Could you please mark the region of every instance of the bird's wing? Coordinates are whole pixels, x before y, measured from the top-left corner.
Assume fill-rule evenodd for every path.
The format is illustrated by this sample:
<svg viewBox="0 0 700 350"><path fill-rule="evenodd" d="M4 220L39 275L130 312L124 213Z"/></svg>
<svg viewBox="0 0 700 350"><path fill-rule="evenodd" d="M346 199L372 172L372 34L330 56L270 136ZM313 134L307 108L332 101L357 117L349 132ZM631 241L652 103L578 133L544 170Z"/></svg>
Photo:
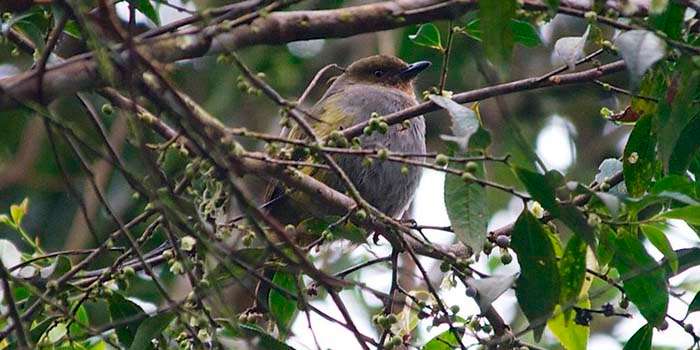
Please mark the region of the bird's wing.
<svg viewBox="0 0 700 350"><path fill-rule="evenodd" d="M353 118L345 113L337 102L338 95L332 95L326 97L314 106L309 113L311 117L307 118L316 135L323 139L331 133L339 128L346 128L352 125L355 118ZM281 200L284 195L284 190L278 181L270 181L265 192L265 203L270 203ZM286 131L286 137L291 139L303 140L309 138L298 125L294 125L290 130ZM319 180L324 181L324 175L328 172L311 167L300 168L303 173L313 176ZM304 159L296 159L302 161Z"/></svg>

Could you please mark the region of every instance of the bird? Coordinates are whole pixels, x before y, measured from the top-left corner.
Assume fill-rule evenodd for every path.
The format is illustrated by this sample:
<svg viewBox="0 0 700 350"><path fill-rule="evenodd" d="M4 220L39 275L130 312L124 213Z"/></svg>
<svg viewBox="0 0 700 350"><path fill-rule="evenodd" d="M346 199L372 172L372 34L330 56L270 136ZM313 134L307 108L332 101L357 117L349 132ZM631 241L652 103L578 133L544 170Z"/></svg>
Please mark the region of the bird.
<svg viewBox="0 0 700 350"><path fill-rule="evenodd" d="M368 120L373 116L384 116L418 104L414 89L414 83L418 75L432 64L428 61L421 61L409 64L397 57L388 55L374 55L357 60L348 66L341 75L337 76L327 90L309 112L309 121L317 136L324 139L332 133ZM363 164L363 157L355 155L336 155L334 158L339 166L347 175L360 194L368 203L389 216L399 219L408 208L418 187L422 172L422 168L389 161L373 161L371 165ZM365 149L385 149L391 152L400 152L416 154L424 154L426 150L424 116L418 116L407 123L391 125L382 132L359 136L360 146ZM267 190L267 212L284 224L296 224L305 218L327 214L328 209L315 203L312 197L299 191L286 194L280 184L274 184ZM347 191L346 185L331 170L309 170L314 177L341 192ZM305 135L297 126L288 131L288 138L302 139Z"/></svg>
<svg viewBox="0 0 700 350"><path fill-rule="evenodd" d="M359 59L352 63L337 77L315 105L309 111L309 123L317 137L326 138L332 133L371 119L373 115L384 116L418 104L413 85L419 73L431 66L430 61L420 61L409 64L397 57L388 55L375 55ZM366 201L377 209L394 218L400 218L408 208L417 190L422 173L422 168L389 161L375 161L368 165L363 163L363 157L356 155L335 155L334 159ZM359 136L362 149L385 149L391 152L401 152L419 155L426 152L424 116L417 116L407 123L384 126L385 130ZM288 192L277 182L269 186L266 196L266 212L281 223L295 225L307 218L333 214L319 203L315 203L312 197L299 191ZM306 170L309 174L342 193L347 190L345 183L330 171L314 168ZM258 283L253 304L246 313L266 313L270 286L266 283ZM306 137L297 125L286 133L288 138L301 139ZM262 274L272 280L275 271L266 267ZM294 239L300 245L302 238L297 235Z"/></svg>

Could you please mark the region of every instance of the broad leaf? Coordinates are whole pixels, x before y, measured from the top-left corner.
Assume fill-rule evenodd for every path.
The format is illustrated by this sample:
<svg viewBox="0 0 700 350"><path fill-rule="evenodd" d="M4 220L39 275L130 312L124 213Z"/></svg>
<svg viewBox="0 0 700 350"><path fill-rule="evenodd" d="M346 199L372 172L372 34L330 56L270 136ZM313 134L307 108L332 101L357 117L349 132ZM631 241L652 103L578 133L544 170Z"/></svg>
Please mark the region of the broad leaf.
<svg viewBox="0 0 700 350"><path fill-rule="evenodd" d="M557 202L555 194L555 189L562 181L561 174L555 171L550 171L544 175L523 168L515 167L514 170L518 178L525 186L529 194L542 205L544 209L548 210L553 217L561 220L575 233L581 237L590 247L595 248L596 243L592 228L588 224L582 212L574 206L569 204L561 205Z"/></svg>
<svg viewBox="0 0 700 350"><path fill-rule="evenodd" d="M138 328L133 341L129 350L153 349L154 348L151 340L159 337L176 316L176 314L171 312L167 312L149 318L143 321Z"/></svg>
<svg viewBox="0 0 700 350"><path fill-rule="evenodd" d="M441 41L440 33L438 28L433 24L431 23L421 24L420 26L415 34L409 35L409 39L418 45L428 47L439 50L444 50Z"/></svg>
<svg viewBox="0 0 700 350"><path fill-rule="evenodd" d="M625 292L630 301L636 305L642 315L653 325L658 325L664 320L669 298L666 277L663 269L659 268L657 262L647 253L639 239L630 233L625 232L619 235L616 240L616 250L613 262L614 267L619 271Z"/></svg>
<svg viewBox="0 0 700 350"><path fill-rule="evenodd" d="M535 339L540 340L547 319L551 316L560 298L560 277L555 254L551 241L542 225L528 210L524 210L514 225L511 246L517 255L521 273L517 280L516 297L523 312L534 328Z"/></svg>
<svg viewBox="0 0 700 350"><path fill-rule="evenodd" d="M678 267L678 258L663 230L653 225L645 224L640 225L641 230L647 238L666 258L668 262L672 269L673 274L677 273Z"/></svg>
<svg viewBox="0 0 700 350"><path fill-rule="evenodd" d="M699 311L700 311L700 292L696 293L696 294L691 302L688 307L687 314L687 315L694 312Z"/></svg>
<svg viewBox="0 0 700 350"><path fill-rule="evenodd" d="M113 293L108 300L110 316L113 323L136 317L144 314L144 311L136 304L117 293ZM119 342L126 348L130 347L136 335L138 329L143 320L135 320L130 322L119 325L115 329Z"/></svg>
<svg viewBox="0 0 700 350"><path fill-rule="evenodd" d="M487 228L489 216L487 203L484 199L486 195L486 191L484 187L479 184L473 182L467 183L460 177L449 173L445 178L444 187L444 200L451 226L458 239L472 250L474 254L478 256L487 240ZM484 165L479 165L482 169Z"/></svg>
<svg viewBox="0 0 700 350"><path fill-rule="evenodd" d="M578 324L571 318L565 318L566 312L562 311L561 307L558 305L554 312L554 316L546 324L560 342L564 349L569 350L583 350L587 349L587 345L590 332L590 327ZM575 305L579 307L584 308L591 308L590 299L586 298Z"/></svg>
<svg viewBox="0 0 700 350"><path fill-rule="evenodd" d="M143 14L148 18L155 24L159 26L160 22L159 14L158 13L149 0L137 0L133 3L137 10Z"/></svg>
<svg viewBox="0 0 700 350"><path fill-rule="evenodd" d="M585 54L584 50L587 39L590 32L590 25L581 37L562 37L555 42L554 49L554 57L558 58L563 63L567 65L569 69L574 69L576 63L579 59L583 58Z"/></svg>
<svg viewBox="0 0 700 350"><path fill-rule="evenodd" d="M358 227L348 220L340 224L336 224L341 218L337 216L329 216L322 218L313 218L307 219L298 224L297 229L299 231L310 236L301 238L301 240L310 242L320 237L325 230L329 229L335 238L339 238L346 239L355 243L361 244L366 242L366 234L363 229Z"/></svg>
<svg viewBox="0 0 700 350"><path fill-rule="evenodd" d="M628 192L633 196L641 196L648 189L654 174L655 159L656 153L656 137L652 130L652 115L644 115L637 121L633 130L630 135L624 150L623 175Z"/></svg>
<svg viewBox="0 0 700 350"><path fill-rule="evenodd" d="M697 95L700 90L700 71L694 68L694 64L685 59L681 59L678 63L678 74L672 78L665 95L658 104L658 112L654 125L658 133L658 143L659 153L665 169L669 169L669 165L671 157L682 135L682 131L685 130L691 120L698 114L697 107L694 102L698 97ZM688 151L683 149L683 145L679 145L678 148L684 152Z"/></svg>
<svg viewBox="0 0 700 350"><path fill-rule="evenodd" d="M450 350L459 348L459 341L451 330L448 330L436 336L423 346L421 350Z"/></svg>
<svg viewBox="0 0 700 350"><path fill-rule="evenodd" d="M668 167L669 173L676 174L684 174L689 167L693 157L697 156L700 150L700 128L700 113L697 113L688 123L681 132L673 151L670 156Z"/></svg>
<svg viewBox="0 0 700 350"><path fill-rule="evenodd" d="M655 63L664 57L666 53L666 43L652 32L645 30L631 30L622 33L616 38L614 43L624 60L633 82L638 82L645 72Z"/></svg>
<svg viewBox="0 0 700 350"><path fill-rule="evenodd" d="M568 306L575 303L581 292L586 272L586 261L587 245L580 237L573 235L569 240L563 253L559 264L559 268L561 276L561 292L560 305Z"/></svg>
<svg viewBox="0 0 700 350"><path fill-rule="evenodd" d="M543 43L542 42L537 29L533 25L525 21L511 19L510 26L514 36L514 41L523 45L527 47L535 47Z"/></svg>
<svg viewBox="0 0 700 350"><path fill-rule="evenodd" d="M649 19L649 21L655 29L659 30L666 34L670 38L676 40L680 39L682 30L682 26L684 19L685 7L677 3L668 4L669 0L652 0L652 5L650 11L652 14Z"/></svg>
<svg viewBox="0 0 700 350"><path fill-rule="evenodd" d="M700 206L687 206L680 208L671 210L661 214L660 217L670 219L678 219L682 220L691 225L700 225Z"/></svg>
<svg viewBox="0 0 700 350"><path fill-rule="evenodd" d="M240 324L239 326L243 333L249 337L256 338L259 340L256 344L259 349L273 350L294 350L294 348L289 346L282 342L276 339L261 328L255 324Z"/></svg>
<svg viewBox="0 0 700 350"><path fill-rule="evenodd" d="M509 24L514 36L513 38L515 42L527 47L535 47L543 43L536 28L528 22L519 20L511 19ZM464 34L478 41L482 41L483 32L481 29L481 21L477 18L467 23L462 32Z"/></svg>
<svg viewBox="0 0 700 350"><path fill-rule="evenodd" d="M5 267L9 269L21 263L21 253L11 241L3 239L0 239L0 259Z"/></svg>
<svg viewBox="0 0 700 350"><path fill-rule="evenodd" d="M651 350L652 339L653 335L653 324L646 324L639 329L627 342L622 350Z"/></svg>
<svg viewBox="0 0 700 350"><path fill-rule="evenodd" d="M523 184L531 196L542 205L542 207L549 211L556 210L558 204L556 199L554 186L548 182L546 176L523 168L515 167L514 170L518 178Z"/></svg>
<svg viewBox="0 0 700 350"><path fill-rule="evenodd" d="M477 295L476 299L481 310L486 310L491 307L493 302L501 296L505 292L512 287L517 277L517 274L513 275L503 276L494 276L480 279L468 278L467 282L469 286L475 288L477 291Z"/></svg>
<svg viewBox="0 0 700 350"><path fill-rule="evenodd" d="M276 289L272 289L269 294L268 301L270 312L277 324L281 334L286 335L288 332L290 324L297 312L297 301L288 297L284 294ZM286 271L277 271L273 278L273 283L294 295L298 294L297 279L297 275L291 273Z"/></svg>
<svg viewBox="0 0 700 350"><path fill-rule="evenodd" d="M461 105L446 97L437 95L431 95L430 100L447 111L451 118L452 123L451 128L453 135L441 135L441 139L452 141L458 144L462 151L466 150L471 136L475 134L479 128L480 124L476 113L471 109Z"/></svg>
<svg viewBox="0 0 700 350"><path fill-rule="evenodd" d="M514 42L514 34L509 21L516 15L516 0L503 0L499 1L487 0L479 0L479 16L481 23L482 34L486 56L491 60L496 63L506 62L510 59Z"/></svg>

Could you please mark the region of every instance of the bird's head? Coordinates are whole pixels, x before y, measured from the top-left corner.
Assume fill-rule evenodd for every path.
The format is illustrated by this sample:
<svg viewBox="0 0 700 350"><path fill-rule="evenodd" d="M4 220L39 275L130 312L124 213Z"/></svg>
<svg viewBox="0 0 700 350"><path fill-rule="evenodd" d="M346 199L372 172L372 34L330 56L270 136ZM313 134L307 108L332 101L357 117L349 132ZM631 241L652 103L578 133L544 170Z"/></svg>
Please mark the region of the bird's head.
<svg viewBox="0 0 700 350"><path fill-rule="evenodd" d="M359 60L353 63L345 69L344 78L351 83L378 84L389 87L397 88L407 92L413 95L413 82L418 74L430 66L432 64L427 61L420 61L410 64L394 56L384 55L374 55Z"/></svg>

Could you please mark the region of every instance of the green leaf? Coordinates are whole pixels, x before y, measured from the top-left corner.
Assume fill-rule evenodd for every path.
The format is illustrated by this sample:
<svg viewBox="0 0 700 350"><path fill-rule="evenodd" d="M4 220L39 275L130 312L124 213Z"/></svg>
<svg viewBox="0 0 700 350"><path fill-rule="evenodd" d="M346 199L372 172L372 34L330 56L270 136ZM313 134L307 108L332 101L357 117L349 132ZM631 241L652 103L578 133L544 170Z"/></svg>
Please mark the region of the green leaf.
<svg viewBox="0 0 700 350"><path fill-rule="evenodd" d="M567 306L575 303L581 292L586 272L586 261L587 245L579 236L573 235L569 240L563 253L559 264L559 268L561 276L561 293L560 304Z"/></svg>
<svg viewBox="0 0 700 350"><path fill-rule="evenodd" d="M550 317L560 297L560 277L555 254L551 241L542 225L528 210L524 210L514 225L511 246L517 255L521 271L517 281L516 295L518 302L526 317L534 327L535 340L539 341L544 329L544 321ZM541 326L534 324L541 322Z"/></svg>
<svg viewBox="0 0 700 350"><path fill-rule="evenodd" d="M696 293L696 294L691 302L688 307L687 314L685 315L698 311L700 311L700 292Z"/></svg>
<svg viewBox="0 0 700 350"><path fill-rule="evenodd" d="M30 333L30 338L33 343L38 343L42 338L51 325L53 325L56 320L56 317L48 317L48 318L37 323L31 328Z"/></svg>
<svg viewBox="0 0 700 350"><path fill-rule="evenodd" d="M670 38L676 40L680 39L682 30L682 26L684 18L685 7L675 3L666 4L665 9L659 14L652 14L649 19L652 27L665 33ZM659 13L654 10L653 4L651 12ZM652 3L661 1L653 0Z"/></svg>
<svg viewBox="0 0 700 350"><path fill-rule="evenodd" d="M352 242L360 244L365 243L367 235L364 230L358 227L348 220L341 224L333 225L338 222L341 218L337 216L329 216L322 218L310 218L303 221L298 224L297 229L305 234L309 234L308 241L313 241L321 236L324 231L331 227L330 230L334 237L346 239ZM307 241L305 236L302 241Z"/></svg>
<svg viewBox="0 0 700 350"><path fill-rule="evenodd" d="M269 294L268 299L268 303L271 314L275 320L282 335L286 335L288 333L290 324L297 312L297 300L289 298L284 294L276 289L272 289ZM291 273L286 271L277 271L273 278L273 283L277 285L292 294L296 296L298 292L297 283L297 275Z"/></svg>
<svg viewBox="0 0 700 350"><path fill-rule="evenodd" d="M552 210L556 211L558 206L555 194L555 188L549 183L544 175L534 172L530 170L518 167L514 167L514 170L518 178L523 184L531 196L542 205L542 207L551 212Z"/></svg>
<svg viewBox="0 0 700 350"><path fill-rule="evenodd" d="M159 26L160 24L160 20L159 15L149 0L135 0L134 4L137 10L143 14L148 18L155 24Z"/></svg>
<svg viewBox="0 0 700 350"><path fill-rule="evenodd" d="M80 31L80 29L76 22L73 20L68 20L65 25L64 28L64 32L74 38L80 40L82 39L82 35Z"/></svg>
<svg viewBox="0 0 700 350"><path fill-rule="evenodd" d="M656 161L656 136L652 130L652 115L643 115L637 122L630 135L624 150L623 172L625 184L630 195L635 196L639 196L643 195L650 185L653 177Z"/></svg>
<svg viewBox="0 0 700 350"><path fill-rule="evenodd" d="M541 39L537 30L533 25L528 22L523 21L519 20L511 19L510 26L514 36L514 41L523 45L527 47L534 47L538 46L542 43Z"/></svg>
<svg viewBox="0 0 700 350"><path fill-rule="evenodd" d="M573 319L565 317L566 313L562 311L560 306L558 304L554 312L554 317L547 322L547 325L552 332L560 342L563 348L567 350L584 350L587 348L587 344L590 333L590 327L575 323ZM589 299L586 298L575 305L582 308L590 308L591 304Z"/></svg>
<svg viewBox="0 0 700 350"><path fill-rule="evenodd" d="M640 227L642 231L649 241L665 256L668 261L674 275L678 271L678 258L663 230L653 225L646 224L642 224Z"/></svg>
<svg viewBox="0 0 700 350"><path fill-rule="evenodd" d="M129 350L139 350L152 349L154 348L151 340L158 338L171 322L175 318L176 314L172 312L168 312L150 317L142 322L138 328L133 341Z"/></svg>
<svg viewBox="0 0 700 350"><path fill-rule="evenodd" d="M564 222L572 231L578 235L590 246L595 249L596 243L592 228L588 224L582 212L573 205L559 205L556 199L555 192L555 187L559 185L562 181L561 174L555 171L550 171L543 175L523 168L513 167L518 178L525 186L529 194L542 205L543 208L549 211L552 216Z"/></svg>
<svg viewBox="0 0 700 350"><path fill-rule="evenodd" d="M537 30L533 25L528 22L519 20L511 19L509 24L514 36L513 38L515 43L519 43L527 47L535 47L542 44L541 39ZM483 32L481 29L480 19L477 18L467 23L461 32L471 38L481 42L482 40Z"/></svg>
<svg viewBox="0 0 700 350"><path fill-rule="evenodd" d="M76 323L77 322L72 322L69 327L69 333L71 337L79 337L87 333L87 331L83 325L88 326L90 325L88 314L83 304L78 309L75 315L76 320L80 322L80 324Z"/></svg>
<svg viewBox="0 0 700 350"><path fill-rule="evenodd" d="M545 4L549 7L550 12L556 12L560 5L560 0L544 0Z"/></svg>
<svg viewBox="0 0 700 350"><path fill-rule="evenodd" d="M614 231L607 225L598 225L596 228L596 234L599 238L599 242L596 250L595 250L598 263L601 267L607 266L612 260L614 255L615 249L615 239L616 235Z"/></svg>
<svg viewBox="0 0 700 350"><path fill-rule="evenodd" d="M678 219L683 220L687 223L691 225L700 225L700 206L687 206L675 209L663 213L658 216L662 218L673 219Z"/></svg>
<svg viewBox="0 0 700 350"><path fill-rule="evenodd" d="M616 242L616 251L613 261L613 265L619 271L625 292L630 301L636 305L642 315L653 325L658 325L664 320L669 298L666 277L663 269L659 268L655 260L647 253L639 239L627 231L618 235Z"/></svg>
<svg viewBox="0 0 700 350"><path fill-rule="evenodd" d="M642 327L628 340L623 349L624 350L651 350L652 339L653 335L653 324L647 324Z"/></svg>
<svg viewBox="0 0 700 350"><path fill-rule="evenodd" d="M420 26L415 34L409 35L409 39L415 43L416 45L428 47L442 51L444 49L442 45L441 40L439 29L433 24L431 23L421 24Z"/></svg>
<svg viewBox="0 0 700 350"><path fill-rule="evenodd" d="M117 293L113 293L108 300L110 316L113 323L126 319L130 319L139 315L143 315L144 311L136 304L130 301ZM135 320L116 327L115 330L120 344L127 348L132 344L139 326L143 320Z"/></svg>
<svg viewBox="0 0 700 350"><path fill-rule="evenodd" d="M681 131L685 129L688 124L698 113L693 101L697 98L697 94L700 89L700 71L696 70L693 64L686 59L680 58L678 64L678 75L672 78L666 94L661 100L658 106L658 113L655 119L655 127L658 132L658 143L659 153L665 169L669 169L669 165L671 157L682 134Z"/></svg>
<svg viewBox="0 0 700 350"><path fill-rule="evenodd" d="M295 349L278 340L266 332L261 328L254 324L240 324L239 326L243 332L250 337L257 337L259 341L256 346L260 349L273 350L293 350Z"/></svg>
<svg viewBox="0 0 700 350"><path fill-rule="evenodd" d="M677 273L681 273L687 270L696 266L700 266L700 248L685 248L676 250L676 254L678 258L678 269ZM666 270L669 275L672 273L669 265L666 261L664 263Z"/></svg>
<svg viewBox="0 0 700 350"><path fill-rule="evenodd" d="M666 55L666 42L650 31L644 30L632 30L621 33L615 40L614 44L617 48L625 62L627 69L630 73L633 82L638 82L647 70L655 63L661 59Z"/></svg>
<svg viewBox="0 0 700 350"><path fill-rule="evenodd" d="M447 330L433 338L422 347L422 350L450 350L454 349L459 348L459 342L458 340L451 330Z"/></svg>
<svg viewBox="0 0 700 350"><path fill-rule="evenodd" d="M668 167L669 167L669 173L676 174L684 174L689 167L692 160L700 151L700 129L700 114L696 114L688 123L681 132L673 151L670 156Z"/></svg>
<svg viewBox="0 0 700 350"><path fill-rule="evenodd" d="M63 339L67 333L67 327L65 323L61 322L56 324L49 330L47 334L47 338L50 344L55 344Z"/></svg>
<svg viewBox="0 0 700 350"><path fill-rule="evenodd" d="M510 60L514 41L514 34L509 21L515 16L517 5L515 0L503 0L499 1L487 0L479 0L479 16L481 23L482 34L485 51L488 58L496 63L502 63Z"/></svg>
<svg viewBox="0 0 700 350"><path fill-rule="evenodd" d="M486 191L484 187L474 182L467 183L458 176L451 174L447 174L445 178L444 187L444 200L450 222L453 229L458 239L467 246L478 256L487 240L487 228L489 216L487 203L484 199L486 195ZM483 165L479 164L480 169L477 172L483 173Z"/></svg>
<svg viewBox="0 0 700 350"><path fill-rule="evenodd" d="M437 95L430 95L430 100L447 111L451 118L451 128L453 135L439 135L444 140L452 141L458 144L461 150L465 151L468 147L471 136L475 134L479 129L480 125L476 112L470 108L461 105L446 97Z"/></svg>
<svg viewBox="0 0 700 350"><path fill-rule="evenodd" d="M15 204L11 205L10 210L11 217L15 225L20 226L23 218L26 214L28 210L28 198L26 198L19 204Z"/></svg>

